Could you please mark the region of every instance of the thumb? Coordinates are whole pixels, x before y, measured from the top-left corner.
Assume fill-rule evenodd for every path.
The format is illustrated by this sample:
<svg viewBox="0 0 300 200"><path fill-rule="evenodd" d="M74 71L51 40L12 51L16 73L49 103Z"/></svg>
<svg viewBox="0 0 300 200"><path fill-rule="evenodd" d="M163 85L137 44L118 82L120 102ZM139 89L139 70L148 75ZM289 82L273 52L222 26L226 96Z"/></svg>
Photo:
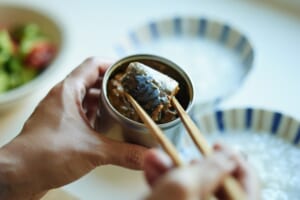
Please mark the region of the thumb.
<svg viewBox="0 0 300 200"><path fill-rule="evenodd" d="M163 152L160 150L156 149L152 149L147 151L144 160L144 174L147 181L150 186L154 186L154 185L160 177L164 175L167 171L171 169L173 166L172 160Z"/></svg>
<svg viewBox="0 0 300 200"><path fill-rule="evenodd" d="M105 153L105 158L106 162L104 163L121 166L126 168L135 169L139 169L137 170L143 169L144 159L145 154L148 149L145 147L139 145L122 142L116 141L110 139L106 139L105 144L106 142Z"/></svg>

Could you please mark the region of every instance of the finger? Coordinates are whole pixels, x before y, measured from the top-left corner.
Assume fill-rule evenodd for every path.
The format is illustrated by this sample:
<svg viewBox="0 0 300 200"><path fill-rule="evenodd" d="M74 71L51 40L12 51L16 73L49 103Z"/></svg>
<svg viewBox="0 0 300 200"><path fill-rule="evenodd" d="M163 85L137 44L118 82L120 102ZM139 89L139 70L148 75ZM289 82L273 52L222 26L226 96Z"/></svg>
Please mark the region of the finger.
<svg viewBox="0 0 300 200"><path fill-rule="evenodd" d="M70 88L73 92L78 93L81 101L84 97L86 92L86 89L91 87L95 85L99 81L99 77L103 76L106 70L111 64L111 62L103 60L101 60L97 58L90 58L86 60L68 75L68 76L65 80L65 84L66 82L69 90Z"/></svg>
<svg viewBox="0 0 300 200"><path fill-rule="evenodd" d="M101 73L100 75L97 79L95 83L90 87L88 88L92 88L101 89L102 81L103 81L103 77L101 76L103 76Z"/></svg>
<svg viewBox="0 0 300 200"><path fill-rule="evenodd" d="M244 157L241 155L237 155L233 157L233 159L237 164L237 168L233 174L236 178L241 184L245 191L248 196L248 199L259 199L260 190L259 188L258 179L254 171L254 170Z"/></svg>
<svg viewBox="0 0 300 200"><path fill-rule="evenodd" d="M104 151L106 163L120 166L132 169L143 169L144 159L145 154L148 149L145 147L138 145L121 142L108 139L105 139L105 146Z"/></svg>
<svg viewBox="0 0 300 200"><path fill-rule="evenodd" d="M101 90L93 88L91 88L87 90L87 93L83 101L83 106L84 110L87 110L91 108L89 107L95 107L93 106L98 105L99 101L99 97L101 92Z"/></svg>
<svg viewBox="0 0 300 200"><path fill-rule="evenodd" d="M247 165L242 156L239 152L235 151L232 149L223 144L218 143L214 145L214 147L215 151L220 152L221 152L229 159L237 163L237 169L235 169L234 174L236 178L240 179L246 172Z"/></svg>
<svg viewBox="0 0 300 200"><path fill-rule="evenodd" d="M87 59L74 70L71 73L68 77L69 78L74 80L75 81L80 81L85 84L83 85L87 88L91 87L98 79L98 77L103 76L106 70L112 63L111 61L105 60L98 58L96 58L92 57Z"/></svg>
<svg viewBox="0 0 300 200"><path fill-rule="evenodd" d="M198 172L201 179L197 180L201 183L202 186L199 186L198 189L199 194L202 198L206 198L215 193L220 187L226 176L227 176L231 173L236 169L236 164L232 161L228 159L223 152L216 152L205 160L204 160L202 164L201 163L199 164L203 166L201 171Z"/></svg>
<svg viewBox="0 0 300 200"><path fill-rule="evenodd" d="M229 147L225 144L220 142L218 142L214 144L213 147L215 151L225 151L230 153L234 153L234 151Z"/></svg>
<svg viewBox="0 0 300 200"><path fill-rule="evenodd" d="M196 164L174 169L174 170L168 173L157 182L154 186L153 192L150 199L202 199L207 199L218 187L221 183L224 178L232 171L234 167L230 161L221 159L223 155L212 155L211 157L207 158Z"/></svg>
<svg viewBox="0 0 300 200"><path fill-rule="evenodd" d="M227 158L232 160L236 162L237 162L240 172L242 172L244 171L242 170L247 168L247 164L246 161L242 155L241 152L236 151L231 148L230 148L224 144L218 143L217 142L214 146L214 150L218 152L222 152Z"/></svg>
<svg viewBox="0 0 300 200"><path fill-rule="evenodd" d="M93 126L95 122L97 113L98 112L99 102L99 97L100 93L101 93L99 89L96 89L92 88L90 89L89 89L83 101L83 108L86 114L86 116L91 125Z"/></svg>
<svg viewBox="0 0 300 200"><path fill-rule="evenodd" d="M229 157L233 161L237 163L237 167L233 174L236 178L241 184L245 191L248 196L249 199L258 199L259 197L260 192L258 181L258 179L252 167L242 155L223 144L216 144L215 147L218 151L221 151Z"/></svg>
<svg viewBox="0 0 300 200"><path fill-rule="evenodd" d="M192 159L190 162L190 164L196 164L201 162L201 160L197 159Z"/></svg>
<svg viewBox="0 0 300 200"><path fill-rule="evenodd" d="M147 151L145 156L144 165L144 171L145 177L149 185L152 186L154 185L156 181L170 169L173 167L173 164L170 158L163 152L159 150L155 149L150 149L152 150Z"/></svg>
<svg viewBox="0 0 300 200"><path fill-rule="evenodd" d="M238 158L242 158L243 157L241 153L241 152L235 150L229 147L225 144L220 143L216 143L215 145L214 143L213 149L217 152L223 152L224 154L228 159L235 160Z"/></svg>

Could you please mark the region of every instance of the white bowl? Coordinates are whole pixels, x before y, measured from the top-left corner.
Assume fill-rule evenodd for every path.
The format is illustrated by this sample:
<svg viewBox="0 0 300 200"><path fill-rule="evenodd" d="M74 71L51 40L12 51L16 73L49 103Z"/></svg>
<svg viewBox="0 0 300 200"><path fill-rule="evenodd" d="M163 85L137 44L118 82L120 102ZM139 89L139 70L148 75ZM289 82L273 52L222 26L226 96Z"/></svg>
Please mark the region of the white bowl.
<svg viewBox="0 0 300 200"><path fill-rule="evenodd" d="M63 30L61 25L51 17L44 14L40 11L30 8L22 6L6 4L0 4L0 24L5 26L9 28L13 26L26 24L31 22L35 23L40 27L42 31L50 40L56 47L57 51L55 59L51 63L44 71L31 81L17 88L11 90L4 93L0 94L0 111L7 110L18 103L21 102L24 97L37 89L37 87L42 87L43 83L46 83L49 77L49 74L54 74L57 69L58 71L58 66L57 64L62 52L63 46L64 48Z"/></svg>
<svg viewBox="0 0 300 200"><path fill-rule="evenodd" d="M214 109L216 104L225 99L238 90L246 80L247 76L252 68L255 54L254 49L247 36L236 28L228 23L204 17L194 16L174 16L148 22L132 30L120 40L115 47L116 55L122 57L134 54L150 54L162 56L174 62L185 70L192 80L195 88L195 106L200 107L202 111L208 109Z"/></svg>
<svg viewBox="0 0 300 200"><path fill-rule="evenodd" d="M202 115L194 116L195 121L209 143L221 142L243 153L255 171L260 181L261 197L262 200L278 199L299 199L300 183L300 175L299 171L300 165L299 159L300 155L300 120L281 112L249 107L251 108L240 108L220 110ZM186 137L179 149L182 156L186 161L195 159L200 157L199 152L193 144L190 138ZM195 113L201 112L201 110L196 110Z"/></svg>

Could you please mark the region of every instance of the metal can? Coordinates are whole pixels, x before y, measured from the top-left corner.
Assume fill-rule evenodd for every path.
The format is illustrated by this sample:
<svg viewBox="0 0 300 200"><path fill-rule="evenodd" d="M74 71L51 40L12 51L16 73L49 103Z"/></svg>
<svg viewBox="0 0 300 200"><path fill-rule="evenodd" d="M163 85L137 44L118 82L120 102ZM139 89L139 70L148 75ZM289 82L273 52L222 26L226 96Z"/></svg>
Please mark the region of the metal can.
<svg viewBox="0 0 300 200"><path fill-rule="evenodd" d="M193 85L191 80L185 71L173 62L165 58L154 55L143 54L139 54L126 57L113 64L106 72L103 78L102 83L101 94L99 98L99 107L98 114L95 125L97 131L110 137L115 139L129 142L149 147L157 146L158 144L151 135L145 125L126 117L117 111L110 102L108 96L108 81L116 74L127 67L132 62L139 62L144 64L163 73L176 80L179 84L180 89L176 97L188 114L192 107L194 99L194 92ZM169 139L175 146L179 145L184 133L183 130L183 125L178 117L174 120L163 124L158 124L158 125Z"/></svg>

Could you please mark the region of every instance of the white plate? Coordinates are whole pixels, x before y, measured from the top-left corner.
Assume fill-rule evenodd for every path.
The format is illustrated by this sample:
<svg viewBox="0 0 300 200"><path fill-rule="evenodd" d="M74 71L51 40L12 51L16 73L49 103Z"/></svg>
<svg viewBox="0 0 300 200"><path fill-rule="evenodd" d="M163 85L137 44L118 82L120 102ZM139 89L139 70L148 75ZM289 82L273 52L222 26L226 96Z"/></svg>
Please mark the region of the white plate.
<svg viewBox="0 0 300 200"><path fill-rule="evenodd" d="M247 37L242 34L234 28L227 24L203 18L189 17L180 18L179 16L174 18L164 19L146 24L130 32L128 36L124 37L115 49L118 55L122 57L128 55L139 53L147 53L154 54L165 57L173 61L183 68L190 75L195 87L195 91L199 91L195 96L197 105L210 102L217 102L229 94L237 89L245 78L253 64L254 55L254 51Z"/></svg>

